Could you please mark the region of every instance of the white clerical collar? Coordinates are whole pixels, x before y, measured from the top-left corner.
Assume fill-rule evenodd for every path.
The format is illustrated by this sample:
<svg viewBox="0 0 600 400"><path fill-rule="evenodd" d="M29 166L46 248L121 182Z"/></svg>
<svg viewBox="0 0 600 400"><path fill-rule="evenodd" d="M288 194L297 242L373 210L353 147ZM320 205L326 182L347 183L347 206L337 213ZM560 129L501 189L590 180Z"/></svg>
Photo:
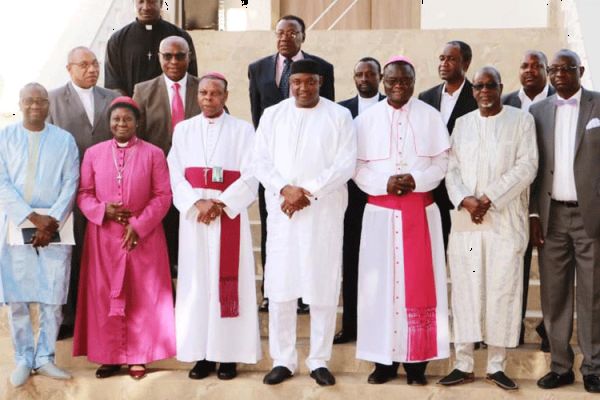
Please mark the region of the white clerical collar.
<svg viewBox="0 0 600 400"><path fill-rule="evenodd" d="M209 118L207 117L203 114L201 114L203 123L208 125L208 124L212 125L213 124L217 124L221 123L224 120L226 112L223 110L221 114L218 116L213 118Z"/></svg>
<svg viewBox="0 0 600 400"><path fill-rule="evenodd" d="M393 113L396 111L403 112L407 112L410 110L410 106L413 101L413 100L412 96L407 103L400 108L399 109L395 108L391 105L389 103L387 100L385 100L387 105L388 115L392 121L393 117Z"/></svg>
<svg viewBox="0 0 600 400"><path fill-rule="evenodd" d="M525 98L530 100L532 104L542 100L546 98L548 95L549 90L549 86L550 85L546 84L543 90L535 96L533 100L529 99L529 98L525 92L523 87L519 88L518 96L521 101L521 103L525 102Z"/></svg>
<svg viewBox="0 0 600 400"><path fill-rule="evenodd" d="M463 82L459 88L451 94L449 94L446 90L446 82L444 82L442 89L442 96L448 96L452 98L456 97L457 98L460 94L462 91L466 81L466 77L464 80L463 78Z"/></svg>
<svg viewBox="0 0 600 400"><path fill-rule="evenodd" d="M93 86L89 88L82 88L78 86L75 82L71 81L71 83L74 89L78 94L91 95L93 91Z"/></svg>
<svg viewBox="0 0 600 400"><path fill-rule="evenodd" d="M582 92L582 87L580 87L578 91L573 95L570 98L566 99L562 98L558 93L556 93L557 99L562 100L576 99L577 101L577 105L579 106L581 98Z"/></svg>
<svg viewBox="0 0 600 400"><path fill-rule="evenodd" d="M179 83L180 87L185 88L187 84L187 75L188 77L187 71L183 78L178 81L174 81L169 78L168 77L167 75L163 73L163 74L167 87L170 89L174 83Z"/></svg>

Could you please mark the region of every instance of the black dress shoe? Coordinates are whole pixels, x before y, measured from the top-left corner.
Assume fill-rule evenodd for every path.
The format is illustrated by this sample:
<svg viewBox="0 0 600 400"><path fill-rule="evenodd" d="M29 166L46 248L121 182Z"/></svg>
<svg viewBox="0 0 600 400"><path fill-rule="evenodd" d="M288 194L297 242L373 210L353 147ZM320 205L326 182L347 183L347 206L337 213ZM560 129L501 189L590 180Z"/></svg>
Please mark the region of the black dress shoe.
<svg viewBox="0 0 600 400"><path fill-rule="evenodd" d="M236 377L237 376L236 363L220 363L219 367L217 371L217 377L222 380L230 380Z"/></svg>
<svg viewBox="0 0 600 400"><path fill-rule="evenodd" d="M406 372L407 384L414 385L423 386L427 384L427 380L425 374L426 368L429 362L419 362L415 363L403 363L403 366Z"/></svg>
<svg viewBox="0 0 600 400"><path fill-rule="evenodd" d="M266 374L263 380L263 384L272 385L278 384L282 382L287 379L291 378L293 376L291 371L287 368L282 366L278 366L273 368L270 372Z"/></svg>
<svg viewBox="0 0 600 400"><path fill-rule="evenodd" d="M334 336L333 344L340 344L357 341L356 340L356 333L353 334L349 332L342 329Z"/></svg>
<svg viewBox="0 0 600 400"><path fill-rule="evenodd" d="M583 378L584 383L584 387L587 392L594 393L600 393L600 378L596 375L591 374L589 375L584 375Z"/></svg>
<svg viewBox="0 0 600 400"><path fill-rule="evenodd" d="M310 312L310 308L309 305L302 302L302 299L298 299L297 314L307 314Z"/></svg>
<svg viewBox="0 0 600 400"><path fill-rule="evenodd" d="M309 375L321 386L330 386L335 384L335 377L331 373L326 367L322 367L314 370Z"/></svg>
<svg viewBox="0 0 600 400"><path fill-rule="evenodd" d="M411 376L407 375L407 385L423 386L427 385L428 382L426 377L425 374L412 374Z"/></svg>
<svg viewBox="0 0 600 400"><path fill-rule="evenodd" d="M511 379L505 375L503 371L499 371L493 374L487 374L486 379L488 382L493 383L503 389L508 390L514 390L518 389L518 385Z"/></svg>
<svg viewBox="0 0 600 400"><path fill-rule="evenodd" d="M120 370L121 369L121 365L117 365L103 364L105 365L101 365L96 371L95 374L96 378L101 379L107 378L117 374Z"/></svg>
<svg viewBox="0 0 600 400"><path fill-rule="evenodd" d="M190 379L202 379L206 378L209 374L215 370L215 363L211 361L203 360L196 362L195 366L191 369L188 375Z"/></svg>
<svg viewBox="0 0 600 400"><path fill-rule="evenodd" d="M537 381L537 386L543 389L552 389L571 384L574 382L574 374L572 370L564 374L559 374L555 372L551 371Z"/></svg>
<svg viewBox="0 0 600 400"><path fill-rule="evenodd" d="M57 340L62 340L70 338L74 336L74 326L70 325L61 325L58 333Z"/></svg>
<svg viewBox="0 0 600 400"><path fill-rule="evenodd" d="M268 298L264 298L266 299L263 299L259 306L258 311L261 312L268 312L269 308L269 302Z"/></svg>
<svg viewBox="0 0 600 400"><path fill-rule="evenodd" d="M537 325L535 329L539 336L540 336L541 340L540 350L543 352L548 353L550 352L550 348L549 341L545 327L542 320L542 322L541 323Z"/></svg>
<svg viewBox="0 0 600 400"><path fill-rule="evenodd" d="M474 374L461 371L457 369L454 369L445 377L439 380L437 383L446 386L450 386L460 384L469 383L474 381Z"/></svg>
<svg viewBox="0 0 600 400"><path fill-rule="evenodd" d="M394 379L398 376L397 370L399 365L387 365L383 364L375 363L375 370L369 375L367 380L369 384L382 384Z"/></svg>

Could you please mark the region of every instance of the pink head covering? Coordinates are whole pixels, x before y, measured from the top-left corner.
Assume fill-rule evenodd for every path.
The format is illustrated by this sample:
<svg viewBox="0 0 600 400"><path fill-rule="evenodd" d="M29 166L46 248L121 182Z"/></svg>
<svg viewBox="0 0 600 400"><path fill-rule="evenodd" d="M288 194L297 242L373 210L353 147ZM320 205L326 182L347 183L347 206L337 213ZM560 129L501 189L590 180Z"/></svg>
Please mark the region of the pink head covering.
<svg viewBox="0 0 600 400"><path fill-rule="evenodd" d="M139 106L131 97L125 96L119 96L112 101L110 105L110 109L117 105L128 105L134 108L139 112L140 110Z"/></svg>
<svg viewBox="0 0 600 400"><path fill-rule="evenodd" d="M209 72L200 77L200 80L207 78L218 79L223 81L227 84L228 82L224 75L222 73L214 71L210 71L212 72Z"/></svg>
<svg viewBox="0 0 600 400"><path fill-rule="evenodd" d="M414 68L414 64L413 63L409 58L402 55L396 55L391 57L390 57L386 63L385 62L384 68L388 65L392 63L399 62L403 62L408 64Z"/></svg>

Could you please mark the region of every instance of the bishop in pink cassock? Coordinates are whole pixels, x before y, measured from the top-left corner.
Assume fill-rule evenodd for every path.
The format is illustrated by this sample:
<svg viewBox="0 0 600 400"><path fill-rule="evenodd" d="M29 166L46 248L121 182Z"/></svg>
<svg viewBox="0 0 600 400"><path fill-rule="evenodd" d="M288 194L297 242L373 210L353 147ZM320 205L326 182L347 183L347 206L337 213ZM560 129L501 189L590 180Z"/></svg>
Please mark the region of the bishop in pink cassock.
<svg viewBox="0 0 600 400"><path fill-rule="evenodd" d="M88 221L83 252L73 354L77 356L86 355L90 361L107 365L144 364L156 360L173 357L175 353L174 311L167 248L161 221L169 209L172 197L166 159L161 149L134 136L125 143L119 142L113 124L114 112L111 112L111 129L116 138L94 145L86 151L81 168L81 179L77 202ZM122 208L132 212L127 223L119 223L107 215L106 207L107 203L122 203ZM129 248L123 244L127 224L135 231L136 237Z"/></svg>

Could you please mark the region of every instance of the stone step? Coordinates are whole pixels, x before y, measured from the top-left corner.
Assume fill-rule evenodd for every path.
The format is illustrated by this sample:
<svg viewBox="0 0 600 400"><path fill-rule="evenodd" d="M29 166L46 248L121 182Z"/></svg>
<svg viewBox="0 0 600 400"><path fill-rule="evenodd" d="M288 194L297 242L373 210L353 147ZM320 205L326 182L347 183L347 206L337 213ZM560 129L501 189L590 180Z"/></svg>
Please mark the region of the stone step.
<svg viewBox="0 0 600 400"><path fill-rule="evenodd" d="M528 344L515 349L508 349L507 353L506 374L515 379L537 379L549 371L550 359L549 354L539 351L536 345ZM360 375L365 379L372 370L374 365L370 362L356 359L356 351L354 343L333 346L332 356L328 366L333 373L355 373ZM92 370L99 366L88 361L86 357L72 357L72 339L57 342L56 355L56 364L70 371L85 369ZM263 338L262 343L263 358L256 364L239 364L240 371L255 372L266 372L271 369L272 363L268 349L268 340ZM430 361L426 374L433 376L444 376L452 370L454 359L453 351L450 359ZM164 370L190 370L194 363L184 363L172 358L152 363L149 367ZM304 361L309 352L309 340L305 338L297 339L298 359L298 368L301 373L309 373ZM0 367L14 364L12 354L12 345L9 338L0 338L0 349L5 356L0 359ZM475 375L479 377L485 377L486 371L487 349L475 350ZM579 349L575 347L576 356L575 360L576 380L583 381L578 368L582 359Z"/></svg>
<svg viewBox="0 0 600 400"><path fill-rule="evenodd" d="M381 385L371 385L366 383L366 375L352 373L336 374L336 385L331 387L320 387L305 373L301 373L279 385L269 386L262 383L263 373L241 371L238 377L231 381L220 381L213 375L201 381L192 381L187 376L187 371L177 370L151 370L146 378L136 382L125 374L102 380L94 378L94 369L79 369L72 371L74 378L67 382L54 380L41 376L33 376L22 388L12 388L8 382L11 367L4 366L0 367L0 381L5 382L0 388L0 400L58 399L115 400L133 399L156 400L181 400L204 399L233 400L245 399L278 400L282 399L329 400L355 399L368 400L403 399L444 399L495 400L515 398L533 400L553 400L594 399L594 395L586 393L580 383L549 391L538 389L534 380L518 380L519 390L511 393L489 384L483 378L478 378L474 383L447 388L433 384L438 378L432 376L427 386L408 386L403 377Z"/></svg>

